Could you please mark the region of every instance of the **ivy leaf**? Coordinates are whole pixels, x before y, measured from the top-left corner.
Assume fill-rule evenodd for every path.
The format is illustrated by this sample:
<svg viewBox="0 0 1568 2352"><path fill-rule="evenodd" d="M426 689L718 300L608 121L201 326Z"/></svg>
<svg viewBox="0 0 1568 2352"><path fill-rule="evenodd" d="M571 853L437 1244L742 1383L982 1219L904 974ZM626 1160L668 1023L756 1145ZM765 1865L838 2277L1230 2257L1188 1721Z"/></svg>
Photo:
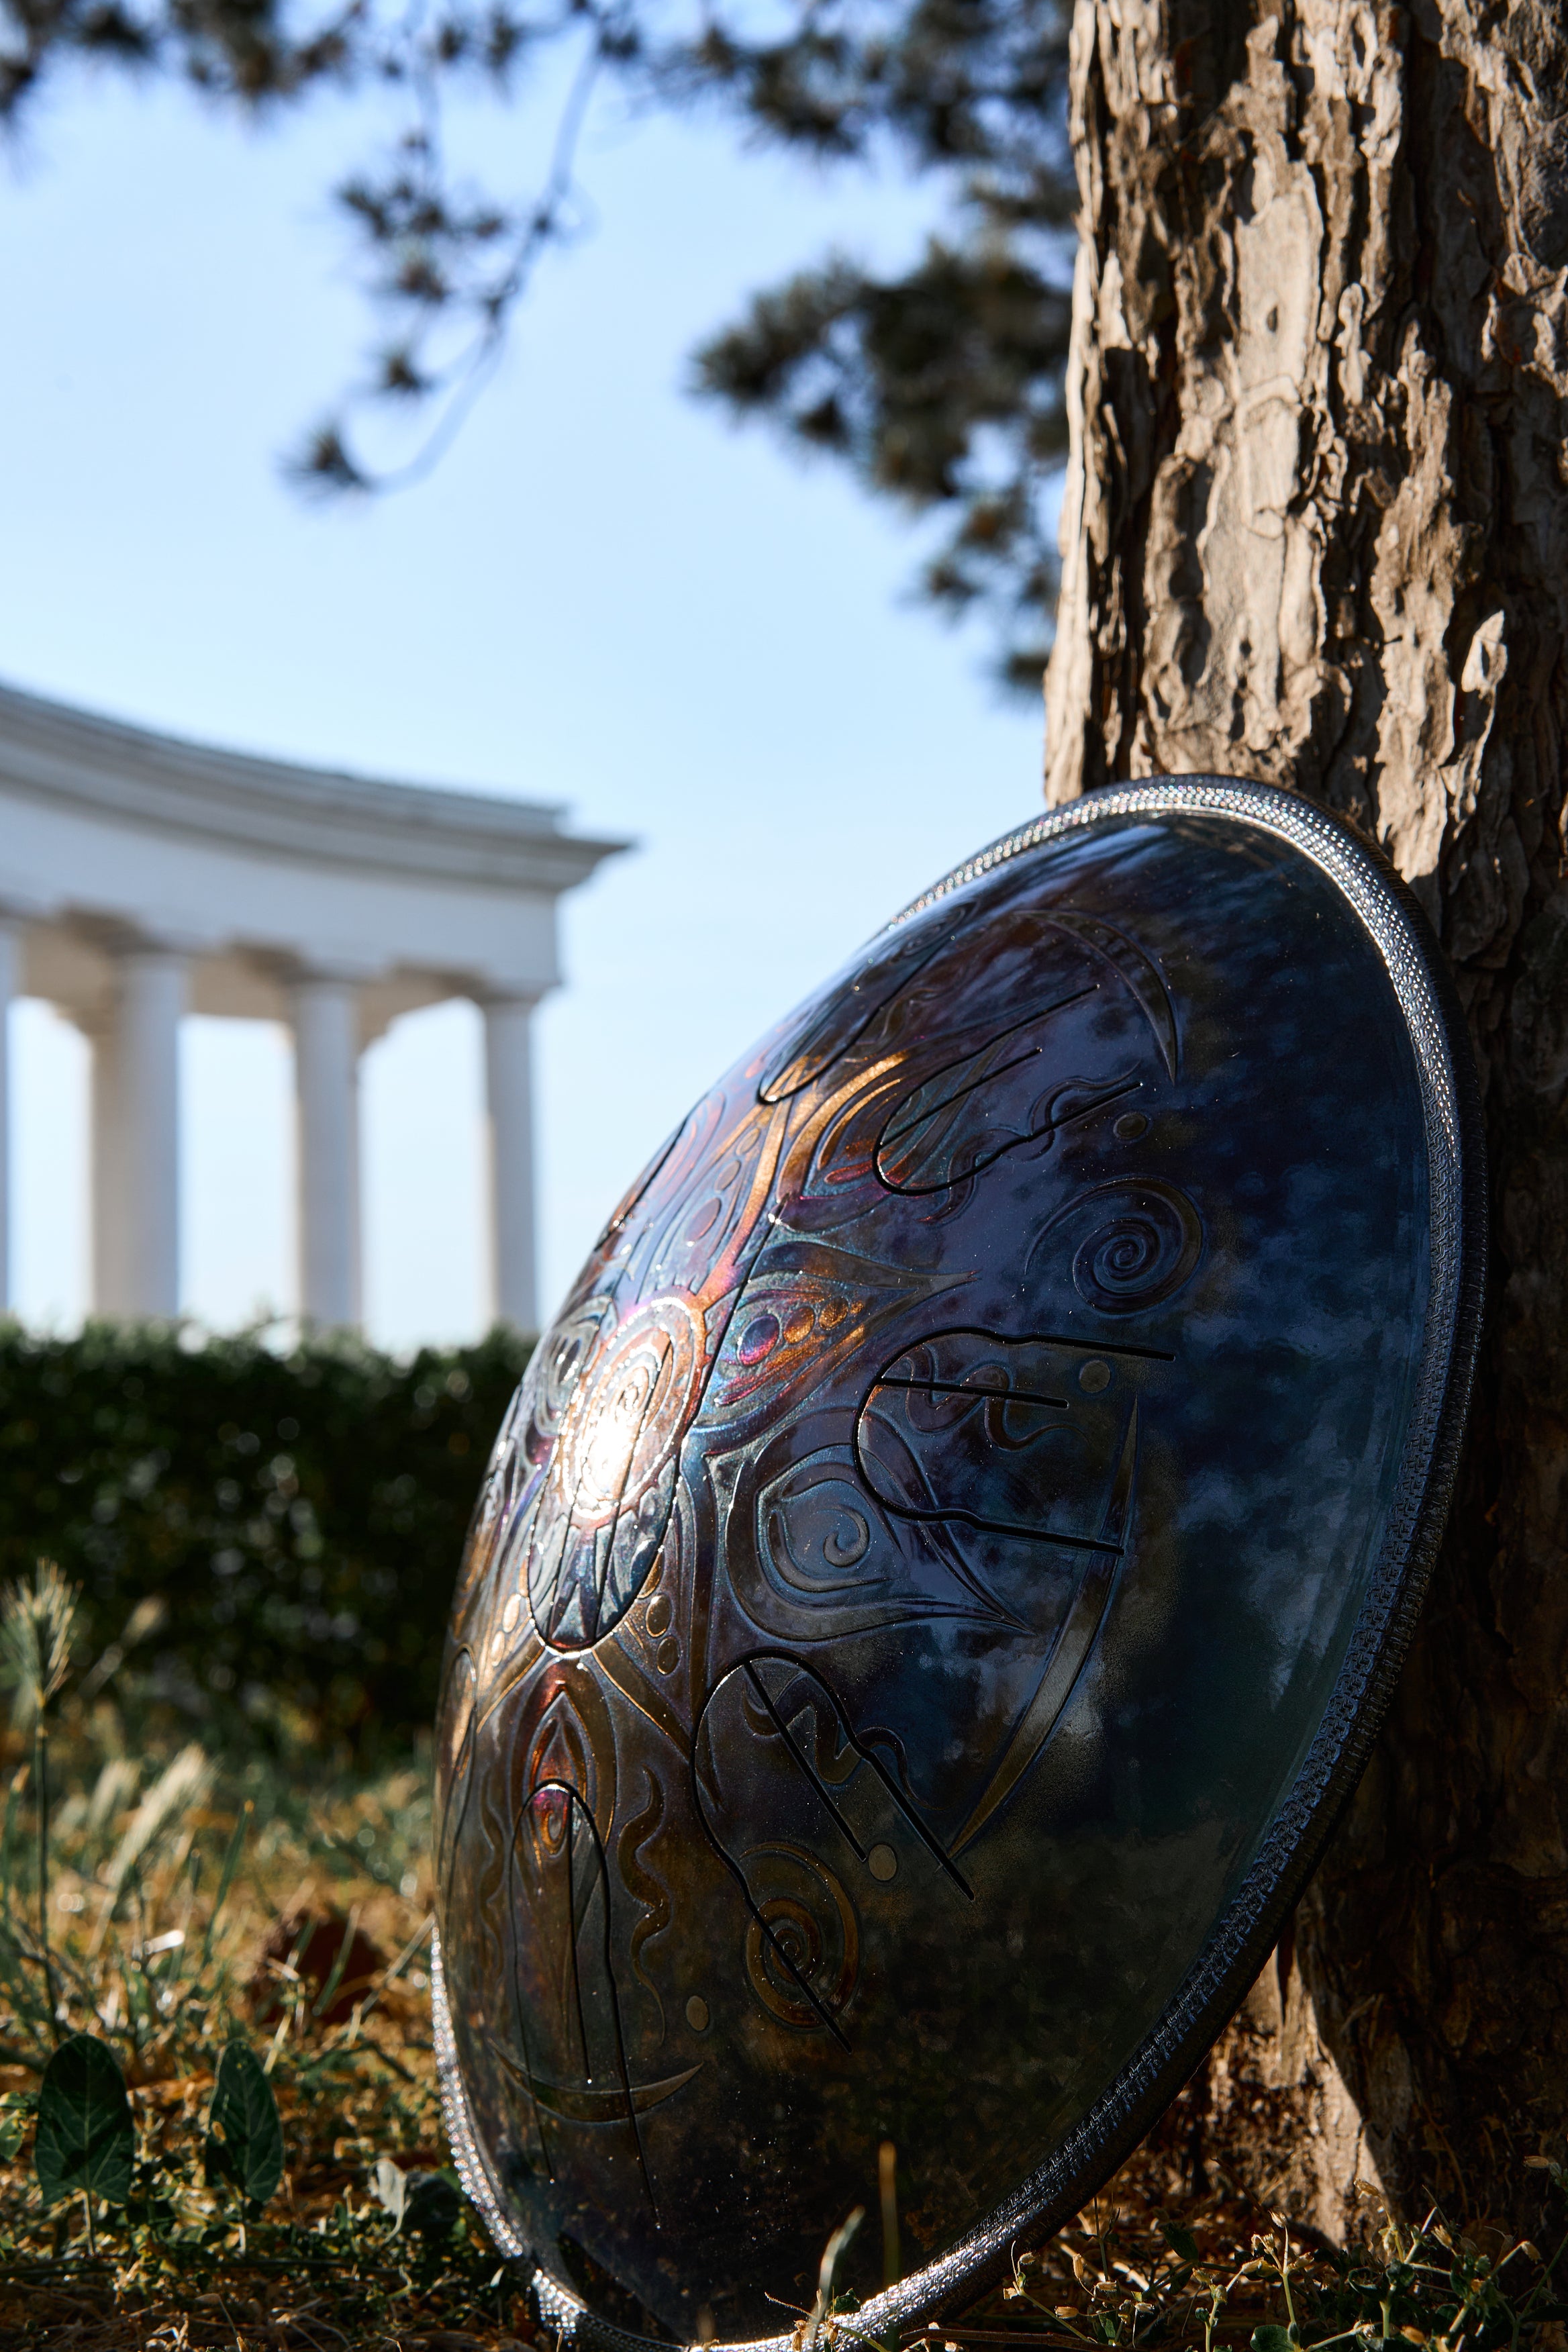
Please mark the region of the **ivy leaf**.
<svg viewBox="0 0 1568 2352"><path fill-rule="evenodd" d="M284 2168L284 2146L279 2116L271 2084L250 2047L237 2039L226 2044L219 2062L209 2117L209 2134L204 2153L208 2178L227 2178L243 2195L258 2206L266 2203L278 2189Z"/></svg>
<svg viewBox="0 0 1568 2352"><path fill-rule="evenodd" d="M48 2062L39 2088L34 2163L45 2203L51 2205L83 2190L111 2203L124 2204L130 2196L134 2152L134 2127L122 2073L106 2042L79 2032L64 2041Z"/></svg>

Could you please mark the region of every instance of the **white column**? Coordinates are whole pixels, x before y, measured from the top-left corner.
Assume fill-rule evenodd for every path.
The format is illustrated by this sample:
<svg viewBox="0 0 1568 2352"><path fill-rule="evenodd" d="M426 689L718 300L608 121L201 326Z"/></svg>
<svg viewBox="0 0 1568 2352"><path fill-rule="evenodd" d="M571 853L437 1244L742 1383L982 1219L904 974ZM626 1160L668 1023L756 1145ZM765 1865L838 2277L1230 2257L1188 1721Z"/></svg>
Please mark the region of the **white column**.
<svg viewBox="0 0 1568 2352"><path fill-rule="evenodd" d="M93 1314L105 1317L126 1312L128 1284L125 1268L124 1228L120 1123L120 1042L118 1000L102 1020L82 1024L90 1045L89 1178L91 1240L91 1298Z"/></svg>
<svg viewBox="0 0 1568 2352"><path fill-rule="evenodd" d="M108 1035L95 1040L93 1097L94 1290L99 1313L173 1319L179 1310L180 1026L187 994L187 959L169 950L151 949L132 950L118 959L119 992Z"/></svg>
<svg viewBox="0 0 1568 2352"><path fill-rule="evenodd" d="M361 1318L358 1062L358 1017L354 985L340 979L311 977L293 988L298 1136L300 1312L304 1319L323 1327L356 1327Z"/></svg>
<svg viewBox="0 0 1568 2352"><path fill-rule="evenodd" d="M9 1043L10 1007L21 986L21 937L19 926L10 918L0 916L0 1312L8 1311L12 1305L10 1227L13 1196L11 1175L11 1083Z"/></svg>
<svg viewBox="0 0 1568 2352"><path fill-rule="evenodd" d="M538 1302L535 1261L535 1209L531 1031L533 999L499 998L484 1002L491 1254L491 1304L495 1318L528 1333L538 1329Z"/></svg>

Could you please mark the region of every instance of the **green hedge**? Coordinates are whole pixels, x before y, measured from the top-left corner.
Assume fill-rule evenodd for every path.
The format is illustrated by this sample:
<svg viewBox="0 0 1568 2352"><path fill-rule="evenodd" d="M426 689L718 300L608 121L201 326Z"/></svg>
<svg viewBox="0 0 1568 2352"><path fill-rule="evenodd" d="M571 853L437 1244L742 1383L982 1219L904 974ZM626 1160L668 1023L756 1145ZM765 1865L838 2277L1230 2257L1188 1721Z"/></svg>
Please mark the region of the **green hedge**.
<svg viewBox="0 0 1568 2352"><path fill-rule="evenodd" d="M125 1669L143 1695L206 1722L210 1736L300 1733L329 1738L403 1738L431 1719L446 1616L465 1531L491 1443L527 1356L528 1344L500 1330L476 1346L395 1360L356 1344L314 1343L280 1356L249 1336L190 1344L178 1331L99 1324L74 1339L47 1339L0 1325L0 1577L25 1573L40 1552L53 1556L83 1590L82 1662L113 1643L138 1601L159 1595L167 1613Z"/></svg>

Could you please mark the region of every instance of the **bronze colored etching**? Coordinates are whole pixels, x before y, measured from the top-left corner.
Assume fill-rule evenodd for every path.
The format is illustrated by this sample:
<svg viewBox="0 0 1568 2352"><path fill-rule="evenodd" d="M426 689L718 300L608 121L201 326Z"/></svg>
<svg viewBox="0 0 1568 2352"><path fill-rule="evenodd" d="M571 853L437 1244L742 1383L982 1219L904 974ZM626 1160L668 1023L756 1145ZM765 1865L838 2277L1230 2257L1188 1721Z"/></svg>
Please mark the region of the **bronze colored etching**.
<svg viewBox="0 0 1568 2352"><path fill-rule="evenodd" d="M1125 817L1011 856L890 931L700 1103L616 1212L527 1375L499 1442L458 1586L440 1729L439 1929L458 2065L486 2190L547 2273L582 2287L614 2280L641 2313L688 2336L705 2305L726 2336L787 2327L766 2297L805 2302L822 2240L874 2180L878 2144L897 2141L911 2242L934 2258L1077 2127L1169 2006L1268 1836L1342 1665L1404 1446L1431 1282L1422 1104L1403 1013L1367 931L1321 869L1262 829Z"/></svg>

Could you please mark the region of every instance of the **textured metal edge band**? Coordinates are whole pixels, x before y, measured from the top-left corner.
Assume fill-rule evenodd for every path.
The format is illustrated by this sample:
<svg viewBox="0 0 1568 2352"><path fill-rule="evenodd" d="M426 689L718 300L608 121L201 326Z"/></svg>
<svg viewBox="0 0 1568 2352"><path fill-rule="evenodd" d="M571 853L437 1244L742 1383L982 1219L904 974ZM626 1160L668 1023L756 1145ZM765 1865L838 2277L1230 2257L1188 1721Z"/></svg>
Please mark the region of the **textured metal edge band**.
<svg viewBox="0 0 1568 2352"><path fill-rule="evenodd" d="M499 2251L510 2259L522 2259L528 2251L506 2218L495 2193L474 2133L458 2073L455 2039L446 1991L439 1931L433 1931L431 1977L433 2038L443 2121L462 2189L482 2217Z"/></svg>
<svg viewBox="0 0 1568 2352"><path fill-rule="evenodd" d="M942 2257L865 2305L840 2332L880 2339L984 2292L1005 2268L1014 2247L1047 2235L1082 2205L1086 2177L1108 2178L1163 2111L1261 1965L1361 1777L1413 1634L1447 1517L1475 1368L1485 1278L1486 1174L1479 1093L1462 1011L1424 913L1399 876L1342 821L1295 794L1243 780L1199 776L1106 787L1012 832L952 871L883 928L890 931L966 884L1038 846L1110 819L1177 814L1237 819L1285 840L1316 864L1342 891L1383 957L1411 1040L1421 1092L1431 1209L1431 1290L1409 1434L1382 1549L1331 1701L1306 1759L1237 1895L1156 2027L1079 2126L1002 2206ZM432 1946L436 2054L445 2122L462 2183L504 2255L528 2259L473 2131L458 2069L437 1937ZM660 2340L613 2326L536 2266L528 2281L543 2321L582 2352L659 2352ZM794 2334L711 2347L711 2352L794 2352Z"/></svg>

